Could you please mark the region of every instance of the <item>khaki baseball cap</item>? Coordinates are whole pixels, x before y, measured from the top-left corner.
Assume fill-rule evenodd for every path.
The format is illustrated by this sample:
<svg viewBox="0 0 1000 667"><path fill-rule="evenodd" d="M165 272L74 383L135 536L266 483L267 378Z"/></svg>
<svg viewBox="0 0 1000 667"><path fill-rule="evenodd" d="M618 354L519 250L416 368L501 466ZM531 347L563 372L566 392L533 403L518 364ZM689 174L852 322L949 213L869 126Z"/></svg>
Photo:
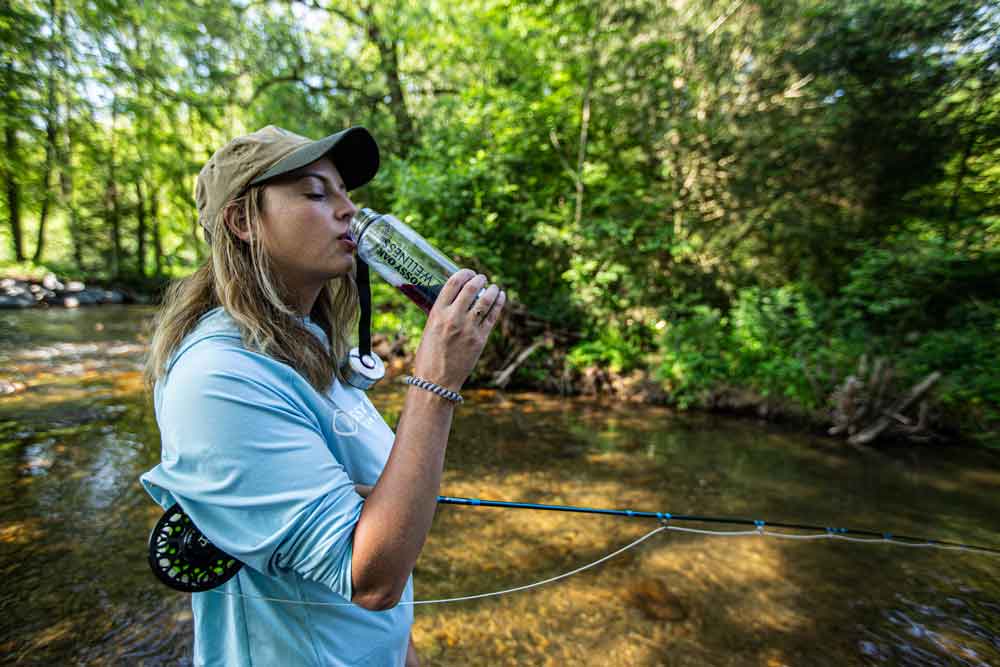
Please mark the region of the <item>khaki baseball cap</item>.
<svg viewBox="0 0 1000 667"><path fill-rule="evenodd" d="M234 139L215 152L200 172L196 182L195 195L199 221L207 234L222 207L246 188L296 170L326 156L331 158L341 175L347 190L352 190L369 182L375 175L379 166L379 152L377 144L366 128L355 126L318 140L309 139L273 125L268 125L260 130Z"/></svg>

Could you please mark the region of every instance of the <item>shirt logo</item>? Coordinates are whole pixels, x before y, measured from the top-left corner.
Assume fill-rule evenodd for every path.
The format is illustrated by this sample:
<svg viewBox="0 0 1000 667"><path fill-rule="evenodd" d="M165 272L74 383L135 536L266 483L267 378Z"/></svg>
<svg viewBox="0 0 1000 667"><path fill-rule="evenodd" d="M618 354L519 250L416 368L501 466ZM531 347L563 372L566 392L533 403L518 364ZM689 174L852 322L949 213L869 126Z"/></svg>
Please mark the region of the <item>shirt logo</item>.
<svg viewBox="0 0 1000 667"><path fill-rule="evenodd" d="M376 422L377 413L365 404L361 403L349 411L345 411L339 408L335 409L332 421L332 426L335 433L342 436L352 436L357 435L361 427L370 429Z"/></svg>

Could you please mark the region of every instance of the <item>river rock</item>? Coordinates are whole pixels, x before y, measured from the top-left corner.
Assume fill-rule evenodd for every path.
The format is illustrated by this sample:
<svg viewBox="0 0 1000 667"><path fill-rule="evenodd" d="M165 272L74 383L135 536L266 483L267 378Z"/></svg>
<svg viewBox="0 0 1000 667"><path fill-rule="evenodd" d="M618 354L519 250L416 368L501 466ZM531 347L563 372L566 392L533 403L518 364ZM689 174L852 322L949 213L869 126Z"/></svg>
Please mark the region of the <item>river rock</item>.
<svg viewBox="0 0 1000 667"><path fill-rule="evenodd" d="M36 302L35 296L32 292L27 284L13 279L5 279L0 284L0 308L21 308L33 306Z"/></svg>
<svg viewBox="0 0 1000 667"><path fill-rule="evenodd" d="M38 305L57 306L71 308L87 305L136 303L149 302L148 298L142 301L130 292L122 289L87 288L81 281L68 281L64 284L54 273L48 273L40 282L10 278L0 279L0 308L20 308Z"/></svg>
<svg viewBox="0 0 1000 667"><path fill-rule="evenodd" d="M102 291L91 289L86 289L81 291L73 293L73 297L77 300L80 305L94 305L100 302Z"/></svg>
<svg viewBox="0 0 1000 667"><path fill-rule="evenodd" d="M100 293L98 302L104 304L120 304L124 302L124 295L120 291L114 290L99 290Z"/></svg>
<svg viewBox="0 0 1000 667"><path fill-rule="evenodd" d="M51 291L64 289L64 285L57 278L54 273L49 273L44 276L41 287Z"/></svg>
<svg viewBox="0 0 1000 667"><path fill-rule="evenodd" d="M33 306L35 302L33 298L20 295L12 295L0 294L0 309L12 309L29 307Z"/></svg>
<svg viewBox="0 0 1000 667"><path fill-rule="evenodd" d="M677 622L685 620L688 616L687 604L678 594L673 591L668 583L662 579L644 578L635 582L627 588L626 598L630 605L640 610L644 616L653 621L662 621Z"/></svg>
<svg viewBox="0 0 1000 667"><path fill-rule="evenodd" d="M55 292L42 286L43 285L32 284L29 288L38 302L45 301L55 296Z"/></svg>
<svg viewBox="0 0 1000 667"><path fill-rule="evenodd" d="M62 291L52 293L44 299L45 303L51 306L56 306L72 308L79 306L80 302L76 297L77 293L71 294L61 290Z"/></svg>
<svg viewBox="0 0 1000 667"><path fill-rule="evenodd" d="M4 395L17 393L27 388L24 382L8 381L0 379L0 395Z"/></svg>

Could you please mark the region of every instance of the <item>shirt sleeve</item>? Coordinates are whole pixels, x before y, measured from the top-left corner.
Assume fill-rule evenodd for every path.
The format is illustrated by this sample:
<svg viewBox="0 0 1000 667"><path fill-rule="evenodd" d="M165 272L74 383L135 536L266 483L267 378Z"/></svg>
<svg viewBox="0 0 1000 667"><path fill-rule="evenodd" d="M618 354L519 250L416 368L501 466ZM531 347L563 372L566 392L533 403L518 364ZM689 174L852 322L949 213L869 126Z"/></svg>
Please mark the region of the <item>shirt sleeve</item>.
<svg viewBox="0 0 1000 667"><path fill-rule="evenodd" d="M304 381L291 367L241 348L198 344L185 352L172 368L157 398L157 416L163 443L161 464L141 478L146 490L163 505L176 500L200 530L220 549L252 568L274 577L290 571L325 585L349 601L352 597L351 566L353 535L363 504L344 468L331 454L316 418L293 387Z"/></svg>

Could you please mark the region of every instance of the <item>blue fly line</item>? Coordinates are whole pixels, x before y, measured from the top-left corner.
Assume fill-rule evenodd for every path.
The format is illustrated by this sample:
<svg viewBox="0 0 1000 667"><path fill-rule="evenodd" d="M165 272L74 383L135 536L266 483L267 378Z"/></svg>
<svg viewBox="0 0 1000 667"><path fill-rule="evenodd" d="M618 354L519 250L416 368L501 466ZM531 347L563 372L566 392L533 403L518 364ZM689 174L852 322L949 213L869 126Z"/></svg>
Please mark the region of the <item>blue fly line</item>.
<svg viewBox="0 0 1000 667"><path fill-rule="evenodd" d="M565 573L540 581L504 590L458 597L402 602L398 606L453 603L503 595L522 591L556 582L597 566L635 547L660 532L673 531L721 537L760 536L801 540L834 539L870 544L891 544L899 546L963 551L994 556L1000 555L1000 548L973 545L880 532L843 528L739 518L672 514L672 513L511 502L459 497L438 496L438 504L568 512L657 519L660 525L632 542L592 562ZM213 589L206 592L235 597L295 605L333 607L356 606L351 602L335 603L298 600L241 594ZM753 530L712 530L674 526L672 522L695 522L753 526ZM799 534L767 530L767 526L802 531L818 531L808 534Z"/></svg>

